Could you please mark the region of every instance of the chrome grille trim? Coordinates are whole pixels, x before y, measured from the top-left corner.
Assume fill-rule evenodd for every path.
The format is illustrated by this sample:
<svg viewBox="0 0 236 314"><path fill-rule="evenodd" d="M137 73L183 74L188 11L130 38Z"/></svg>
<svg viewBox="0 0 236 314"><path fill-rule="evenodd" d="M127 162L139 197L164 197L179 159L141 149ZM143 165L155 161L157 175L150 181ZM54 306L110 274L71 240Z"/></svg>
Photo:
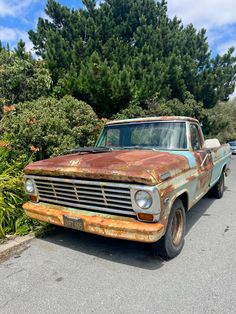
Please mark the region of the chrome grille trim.
<svg viewBox="0 0 236 314"><path fill-rule="evenodd" d="M40 176L26 175L24 179L33 179L38 193L38 200L44 202L68 206L76 208L92 210L103 212L114 213L132 216L137 216L133 209L131 198L131 185L129 184L107 182L103 182L82 180Z"/></svg>

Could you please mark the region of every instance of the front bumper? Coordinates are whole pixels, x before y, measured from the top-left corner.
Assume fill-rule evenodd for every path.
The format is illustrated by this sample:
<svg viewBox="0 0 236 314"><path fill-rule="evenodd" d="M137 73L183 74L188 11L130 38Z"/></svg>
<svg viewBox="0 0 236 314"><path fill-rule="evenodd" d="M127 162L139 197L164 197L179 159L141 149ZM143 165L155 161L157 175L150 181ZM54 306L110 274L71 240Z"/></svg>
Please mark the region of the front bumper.
<svg viewBox="0 0 236 314"><path fill-rule="evenodd" d="M43 203L36 203L28 202L23 205L24 210L29 217L64 227L64 216L68 216L75 219L78 218L82 219L83 223L83 231L107 237L143 242L150 242L150 243L158 241L164 235L164 225L160 223L150 223L140 222L133 218L111 215L76 209L55 205Z"/></svg>

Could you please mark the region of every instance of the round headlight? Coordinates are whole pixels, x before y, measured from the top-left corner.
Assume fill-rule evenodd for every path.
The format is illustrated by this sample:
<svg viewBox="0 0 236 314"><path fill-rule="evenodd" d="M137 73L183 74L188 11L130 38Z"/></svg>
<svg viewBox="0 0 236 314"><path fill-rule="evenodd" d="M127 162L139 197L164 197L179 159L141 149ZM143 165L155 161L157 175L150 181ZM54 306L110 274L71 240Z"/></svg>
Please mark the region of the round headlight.
<svg viewBox="0 0 236 314"><path fill-rule="evenodd" d="M135 201L138 206L143 209L147 209L151 207L152 203L152 196L146 191L137 191L135 195Z"/></svg>
<svg viewBox="0 0 236 314"><path fill-rule="evenodd" d="M32 180L28 179L27 179L25 183L25 188L28 193L33 193L34 191L34 182Z"/></svg>

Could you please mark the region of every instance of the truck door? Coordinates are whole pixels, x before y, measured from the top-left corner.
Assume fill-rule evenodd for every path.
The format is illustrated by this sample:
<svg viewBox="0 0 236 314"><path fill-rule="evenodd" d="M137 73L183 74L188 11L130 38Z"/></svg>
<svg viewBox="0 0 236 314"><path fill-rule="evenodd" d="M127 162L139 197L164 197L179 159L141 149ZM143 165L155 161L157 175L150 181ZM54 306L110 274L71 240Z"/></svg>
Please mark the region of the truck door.
<svg viewBox="0 0 236 314"><path fill-rule="evenodd" d="M208 150L204 148L204 141L202 133L200 128L198 124L192 123L190 125L190 136L191 140L192 152L196 161L197 167L198 177L197 182L197 186L196 190L195 199L197 199L201 197L208 191L210 183L212 168L213 163L212 162L212 158L211 154Z"/></svg>

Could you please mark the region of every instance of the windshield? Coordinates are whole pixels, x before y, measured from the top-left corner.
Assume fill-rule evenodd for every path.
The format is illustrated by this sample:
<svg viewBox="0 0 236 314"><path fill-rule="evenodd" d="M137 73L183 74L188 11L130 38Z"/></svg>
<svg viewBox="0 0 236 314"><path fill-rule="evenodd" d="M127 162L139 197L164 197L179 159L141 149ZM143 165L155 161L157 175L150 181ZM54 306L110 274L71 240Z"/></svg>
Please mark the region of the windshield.
<svg viewBox="0 0 236 314"><path fill-rule="evenodd" d="M114 149L164 149L172 150L187 149L186 125L185 122L154 122L152 123L138 123L114 125L106 126L97 143L97 147L110 147Z"/></svg>

